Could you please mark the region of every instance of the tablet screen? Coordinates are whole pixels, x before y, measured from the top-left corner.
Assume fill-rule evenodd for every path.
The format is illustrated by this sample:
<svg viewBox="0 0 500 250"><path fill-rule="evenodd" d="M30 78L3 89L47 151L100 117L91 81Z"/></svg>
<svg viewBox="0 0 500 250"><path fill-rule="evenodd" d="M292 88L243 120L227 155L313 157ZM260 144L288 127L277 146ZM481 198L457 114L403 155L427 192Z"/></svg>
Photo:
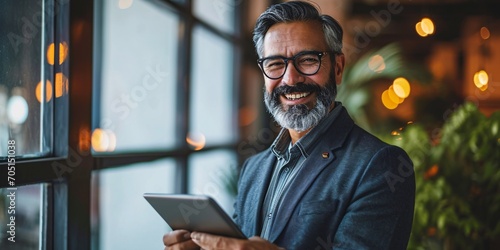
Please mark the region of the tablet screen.
<svg viewBox="0 0 500 250"><path fill-rule="evenodd" d="M190 231L195 231L242 239L246 239L245 235L241 232L239 228L217 203L211 197L203 195L160 194L149 193L145 193L144 197L173 230L184 229Z"/></svg>

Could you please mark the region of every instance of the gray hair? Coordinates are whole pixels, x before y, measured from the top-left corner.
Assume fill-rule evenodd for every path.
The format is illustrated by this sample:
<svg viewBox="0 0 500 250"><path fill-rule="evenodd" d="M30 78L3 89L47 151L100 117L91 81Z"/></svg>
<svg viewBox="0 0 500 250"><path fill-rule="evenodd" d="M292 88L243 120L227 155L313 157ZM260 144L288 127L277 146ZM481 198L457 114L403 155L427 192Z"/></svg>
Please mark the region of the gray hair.
<svg viewBox="0 0 500 250"><path fill-rule="evenodd" d="M264 13L261 14L256 23L253 34L253 41L258 55L262 58L263 52L263 41L265 35L271 26L278 23L282 23L298 21L318 21L322 26L323 32L328 46L331 52L336 53L341 53L342 47L343 30L339 23L332 17L328 15L321 15L316 7L315 7L309 3L300 1L292 1L273 5L267 9Z"/></svg>

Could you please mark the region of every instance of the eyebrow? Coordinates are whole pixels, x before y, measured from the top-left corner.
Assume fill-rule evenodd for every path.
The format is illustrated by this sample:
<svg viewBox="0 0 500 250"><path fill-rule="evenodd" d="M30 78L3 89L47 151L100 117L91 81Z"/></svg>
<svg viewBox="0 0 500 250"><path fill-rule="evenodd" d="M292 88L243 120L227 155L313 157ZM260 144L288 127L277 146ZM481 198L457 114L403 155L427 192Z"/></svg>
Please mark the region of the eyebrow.
<svg viewBox="0 0 500 250"><path fill-rule="evenodd" d="M291 56L292 57L298 54L305 53L310 53L321 52L325 52L328 50L303 50L296 53ZM286 58L290 58L288 57L283 55L277 54L279 55L274 55L266 56L259 59L270 58L282 58L280 57Z"/></svg>

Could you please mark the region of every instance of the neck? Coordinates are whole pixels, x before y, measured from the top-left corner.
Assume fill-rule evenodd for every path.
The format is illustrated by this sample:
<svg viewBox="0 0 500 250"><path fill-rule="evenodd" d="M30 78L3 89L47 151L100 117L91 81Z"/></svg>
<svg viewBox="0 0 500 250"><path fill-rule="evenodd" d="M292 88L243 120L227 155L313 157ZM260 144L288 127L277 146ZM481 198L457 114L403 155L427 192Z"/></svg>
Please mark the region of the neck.
<svg viewBox="0 0 500 250"><path fill-rule="evenodd" d="M289 133L291 138L292 144L293 145L301 138L309 132L312 128L310 128L305 131L299 131L301 132L292 129L288 129Z"/></svg>

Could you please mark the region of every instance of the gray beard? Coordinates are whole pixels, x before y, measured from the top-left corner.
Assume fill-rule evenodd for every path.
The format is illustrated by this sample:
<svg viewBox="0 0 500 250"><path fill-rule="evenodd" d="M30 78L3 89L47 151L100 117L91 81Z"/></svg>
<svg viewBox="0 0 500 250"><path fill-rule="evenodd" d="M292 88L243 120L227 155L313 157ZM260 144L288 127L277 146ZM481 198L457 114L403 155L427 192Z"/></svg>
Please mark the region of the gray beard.
<svg viewBox="0 0 500 250"><path fill-rule="evenodd" d="M305 104L302 104L284 107L279 100L280 95L269 93L264 90L264 100L267 108L279 125L284 128L294 130L298 132L302 132L312 128L319 124L322 119L328 115L330 106L334 102L336 94L336 85L334 79L330 79L330 80L326 87L321 87L319 91L316 92L317 96L316 102L313 108L309 109Z"/></svg>

